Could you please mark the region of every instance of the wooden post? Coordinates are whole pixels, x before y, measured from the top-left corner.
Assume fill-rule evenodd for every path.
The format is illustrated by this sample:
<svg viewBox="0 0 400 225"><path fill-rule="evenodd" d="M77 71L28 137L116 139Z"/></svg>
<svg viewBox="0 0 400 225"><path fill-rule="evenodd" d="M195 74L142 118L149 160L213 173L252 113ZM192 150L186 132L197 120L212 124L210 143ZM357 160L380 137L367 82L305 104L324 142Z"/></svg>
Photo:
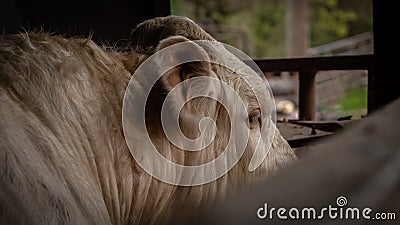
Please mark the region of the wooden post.
<svg viewBox="0 0 400 225"><path fill-rule="evenodd" d="M316 72L312 71L307 71L309 72L299 72L298 76L299 78L299 120L315 120L316 108L316 83L315 78Z"/></svg>
<svg viewBox="0 0 400 225"><path fill-rule="evenodd" d="M369 114L375 110L376 106L376 87L375 74L373 70L374 69L369 69L368 72L368 78L367 97L367 114Z"/></svg>
<svg viewBox="0 0 400 225"><path fill-rule="evenodd" d="M391 43L395 43L397 38L395 35L391 35L392 30L380 24L391 24L399 19L398 13L393 1L383 1L373 0L373 22L374 44L374 62L375 66L372 72L369 76L372 80L368 80L369 84L368 87L373 92L367 97L374 96L374 100L369 100L367 104L375 104L372 106L368 105L368 114L383 107L396 99L400 98L400 93L399 82L395 82L398 70L397 63L387 63L388 56L388 52L394 52L394 50L389 47Z"/></svg>
<svg viewBox="0 0 400 225"><path fill-rule="evenodd" d="M289 57L305 57L307 54L307 50L309 46L309 23L308 8L309 0L286 0L286 27L285 34L286 56ZM298 77L299 81L299 120L315 120L315 89L315 72L305 72L299 71Z"/></svg>
<svg viewBox="0 0 400 225"><path fill-rule="evenodd" d="M303 57L307 55L307 50L309 46L309 31L308 0L286 0L286 26L285 35L286 57Z"/></svg>

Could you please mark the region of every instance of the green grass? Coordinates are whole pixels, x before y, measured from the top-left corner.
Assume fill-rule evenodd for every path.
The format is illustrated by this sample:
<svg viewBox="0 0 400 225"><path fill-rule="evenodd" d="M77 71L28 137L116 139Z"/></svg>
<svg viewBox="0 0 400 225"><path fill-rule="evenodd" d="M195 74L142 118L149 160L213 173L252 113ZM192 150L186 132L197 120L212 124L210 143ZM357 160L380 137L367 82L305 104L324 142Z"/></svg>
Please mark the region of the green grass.
<svg viewBox="0 0 400 225"><path fill-rule="evenodd" d="M364 88L357 88L353 89L347 90L343 98L339 102L341 110L345 111L352 110L358 110L367 108L367 90Z"/></svg>

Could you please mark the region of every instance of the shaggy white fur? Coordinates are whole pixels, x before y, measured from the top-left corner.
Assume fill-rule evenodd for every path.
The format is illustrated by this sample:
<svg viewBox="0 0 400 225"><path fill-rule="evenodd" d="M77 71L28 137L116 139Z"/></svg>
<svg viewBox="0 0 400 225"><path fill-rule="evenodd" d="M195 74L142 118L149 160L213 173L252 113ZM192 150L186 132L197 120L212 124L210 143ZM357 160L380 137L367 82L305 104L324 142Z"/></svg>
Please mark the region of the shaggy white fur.
<svg viewBox="0 0 400 225"><path fill-rule="evenodd" d="M124 53L97 45L89 39L66 38L43 33L28 33L0 36L0 224L150 224L171 223L183 215L190 215L194 210L207 207L222 199L228 191L266 177L270 173L285 166L297 157L276 129L271 149L261 166L253 172L248 172L248 165L255 149L255 143L261 133L259 126L251 130L251 137L244 155L236 166L227 174L214 182L194 187L182 187L170 185L156 180L142 170L131 156L123 135L121 117L123 96L131 75L145 59L159 48L170 36L179 35L192 40L197 39L213 40L210 36L197 25L186 18L170 16L147 21L140 25L132 34L132 51ZM164 79L157 83L150 95L146 118L149 123L148 131L155 145L169 158L187 165L206 162L218 156L228 139L229 119L223 107L208 100L196 100L190 110L215 118L218 131L214 142L206 153L182 153L166 139L160 127L159 114L161 106L172 80ZM241 67L235 72L216 65L193 63L179 68L187 74L198 74L205 70L211 72L234 88L250 107L257 108L257 104L251 101L253 93L238 73ZM191 124L182 123L182 130L191 136ZM258 92L265 87L253 79ZM155 38L153 33L163 34ZM221 57L216 52L212 57Z"/></svg>

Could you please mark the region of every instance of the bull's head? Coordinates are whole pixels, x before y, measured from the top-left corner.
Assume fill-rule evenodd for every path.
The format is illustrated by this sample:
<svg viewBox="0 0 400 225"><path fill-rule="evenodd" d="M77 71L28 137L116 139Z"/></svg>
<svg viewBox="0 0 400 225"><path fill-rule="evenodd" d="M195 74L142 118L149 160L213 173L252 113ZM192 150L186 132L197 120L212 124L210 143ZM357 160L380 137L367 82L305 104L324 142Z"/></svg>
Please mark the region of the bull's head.
<svg viewBox="0 0 400 225"><path fill-rule="evenodd" d="M132 154L141 167L157 179L170 184L185 186L196 186L200 194L193 194L193 188L179 188L177 193L183 195L183 199L189 198L195 202L207 201L216 194L224 195L223 189L233 183L247 183L262 178L296 158L292 150L275 126L273 112L274 102L269 88L265 86L265 78L241 61L250 59L237 50L232 53L226 49L231 48L217 42L197 25L186 18L172 16L147 21L137 27L132 36L134 50L149 56L136 71L128 86L124 101L123 118L124 130L128 145ZM204 193L208 193L205 198Z"/></svg>

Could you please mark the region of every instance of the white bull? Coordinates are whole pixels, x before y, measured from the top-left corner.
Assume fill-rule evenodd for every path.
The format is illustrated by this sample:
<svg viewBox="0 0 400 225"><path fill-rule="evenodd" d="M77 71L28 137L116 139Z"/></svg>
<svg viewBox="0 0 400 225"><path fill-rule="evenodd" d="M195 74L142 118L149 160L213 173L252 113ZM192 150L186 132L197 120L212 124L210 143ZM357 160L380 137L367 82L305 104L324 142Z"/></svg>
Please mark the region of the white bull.
<svg viewBox="0 0 400 225"><path fill-rule="evenodd" d="M237 60L230 58L234 70L210 63L210 59L226 56L223 49L205 49L191 40L214 40L197 25L186 18L170 16L147 21L137 27L132 34L132 51L121 52L105 47L100 47L89 39L68 38L41 33L28 33L0 36L0 224L151 224L170 223L196 209L207 207L225 196L227 191L259 179L286 165L297 157L272 123L268 125L277 131L271 136L262 137L267 117L259 103L271 101L261 79ZM145 60L153 53L171 46L176 43L188 43L205 61L186 63L170 70L153 86L147 100L145 117L148 135L154 145L163 156L181 165L194 166L210 161L222 153L232 132L229 112L217 101L204 97L194 99L183 106L179 116L179 125L184 135L193 139L199 136L198 123L202 117L213 118L216 129L213 142L200 152L183 151L169 141L163 132L160 113L166 96L176 86L189 78L210 76L219 79L235 90L245 108L246 115L238 123L249 136L244 153L239 162L226 174L214 181L201 185L184 187L165 183L147 174L131 154L135 151L146 151L139 141L131 144L123 129L122 119L124 94L132 75ZM256 148L267 149L272 141L271 147L266 157L255 171L248 171L250 161ZM178 60L181 54L187 53L178 51L165 58L156 56L154 68L162 68L165 63ZM209 87L198 81L181 90L188 92ZM228 98L225 104L234 109L239 103ZM130 134L144 135L133 126ZM223 89L215 89L214 96L222 95ZM179 174L173 178L180 180ZM170 107L174 107L175 98ZM235 118L241 118L237 112Z"/></svg>

